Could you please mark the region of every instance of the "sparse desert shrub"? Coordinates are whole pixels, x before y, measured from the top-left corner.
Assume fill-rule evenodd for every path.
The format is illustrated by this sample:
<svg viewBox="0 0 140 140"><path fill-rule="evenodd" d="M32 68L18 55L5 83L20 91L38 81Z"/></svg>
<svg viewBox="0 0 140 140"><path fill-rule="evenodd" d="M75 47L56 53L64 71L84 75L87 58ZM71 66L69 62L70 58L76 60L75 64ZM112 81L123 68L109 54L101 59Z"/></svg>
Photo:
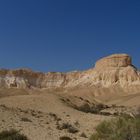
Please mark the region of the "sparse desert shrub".
<svg viewBox="0 0 140 140"><path fill-rule="evenodd" d="M25 117L24 117L20 119L22 120L20 121L29 122L33 122L31 120Z"/></svg>
<svg viewBox="0 0 140 140"><path fill-rule="evenodd" d="M76 133L80 131L75 127L68 123L63 123L61 124L62 125L58 124L57 129L61 130L68 129L66 130L70 133Z"/></svg>
<svg viewBox="0 0 140 140"><path fill-rule="evenodd" d="M105 116L109 116L112 115L110 112L100 112L100 114ZM113 115L114 115L114 114Z"/></svg>
<svg viewBox="0 0 140 140"><path fill-rule="evenodd" d="M67 129L69 133L76 133L80 131L76 128L77 127L72 126Z"/></svg>
<svg viewBox="0 0 140 140"><path fill-rule="evenodd" d="M79 110L87 113L90 112L91 112L91 108L89 104L87 103L84 104L79 107L76 108Z"/></svg>
<svg viewBox="0 0 140 140"><path fill-rule="evenodd" d="M31 112L31 115L35 117L38 117L36 113L35 112Z"/></svg>
<svg viewBox="0 0 140 140"><path fill-rule="evenodd" d="M80 137L87 138L86 134L84 132L82 133L81 133Z"/></svg>
<svg viewBox="0 0 140 140"><path fill-rule="evenodd" d="M80 125L81 124L77 121L74 122L75 126L79 127Z"/></svg>
<svg viewBox="0 0 140 140"><path fill-rule="evenodd" d="M111 104L113 105L110 107L115 108L117 107L116 104Z"/></svg>
<svg viewBox="0 0 140 140"><path fill-rule="evenodd" d="M108 121L104 121L100 124L98 125L96 129L97 133L93 134L90 139L91 140L140 140L140 118L121 117L119 117L119 118Z"/></svg>
<svg viewBox="0 0 140 140"><path fill-rule="evenodd" d="M93 104L85 103L83 105L79 106L73 106L74 108L80 111L87 113L100 114L102 110L107 109L105 108L110 108L106 105L102 104L95 104L97 105Z"/></svg>
<svg viewBox="0 0 140 140"><path fill-rule="evenodd" d="M67 136L63 136L58 139L62 140L73 140L69 137Z"/></svg>
<svg viewBox="0 0 140 140"><path fill-rule="evenodd" d="M137 117L140 117L140 107L138 107L137 110Z"/></svg>
<svg viewBox="0 0 140 140"><path fill-rule="evenodd" d="M61 121L61 117L60 119L56 114L50 112L49 115L56 121Z"/></svg>
<svg viewBox="0 0 140 140"><path fill-rule="evenodd" d="M12 130L6 131L2 131L0 134L0 140L28 140L28 138L24 135L19 133L19 131L14 130L13 128Z"/></svg>
<svg viewBox="0 0 140 140"><path fill-rule="evenodd" d="M63 123L59 125L58 124L57 129L61 130L66 129L67 129L72 126L71 124L67 123Z"/></svg>

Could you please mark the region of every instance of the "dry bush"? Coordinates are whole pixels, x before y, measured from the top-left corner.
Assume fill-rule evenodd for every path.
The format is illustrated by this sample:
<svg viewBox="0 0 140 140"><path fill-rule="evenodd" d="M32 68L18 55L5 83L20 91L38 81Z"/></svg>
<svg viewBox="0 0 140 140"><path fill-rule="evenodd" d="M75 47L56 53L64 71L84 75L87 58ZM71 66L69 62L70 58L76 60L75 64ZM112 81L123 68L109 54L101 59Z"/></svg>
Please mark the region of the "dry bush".
<svg viewBox="0 0 140 140"><path fill-rule="evenodd" d="M62 125L58 124L57 129L62 130L66 129L69 133L76 133L80 131L75 127L72 125L68 123L63 123L61 124Z"/></svg>
<svg viewBox="0 0 140 140"><path fill-rule="evenodd" d="M97 133L93 134L90 139L91 140L140 140L140 119L139 117L137 118L123 117L119 117L119 118L108 121L104 121L100 124L98 125L96 129Z"/></svg>
<svg viewBox="0 0 140 140"><path fill-rule="evenodd" d="M24 117L20 119L22 120L20 121L29 122L33 122L31 120L25 117Z"/></svg>
<svg viewBox="0 0 140 140"><path fill-rule="evenodd" d="M63 136L58 139L60 140L73 140L69 137L67 136Z"/></svg>
<svg viewBox="0 0 140 140"><path fill-rule="evenodd" d="M24 135L19 133L19 131L14 130L13 128L12 130L6 131L2 131L0 134L0 140L28 140L28 138Z"/></svg>

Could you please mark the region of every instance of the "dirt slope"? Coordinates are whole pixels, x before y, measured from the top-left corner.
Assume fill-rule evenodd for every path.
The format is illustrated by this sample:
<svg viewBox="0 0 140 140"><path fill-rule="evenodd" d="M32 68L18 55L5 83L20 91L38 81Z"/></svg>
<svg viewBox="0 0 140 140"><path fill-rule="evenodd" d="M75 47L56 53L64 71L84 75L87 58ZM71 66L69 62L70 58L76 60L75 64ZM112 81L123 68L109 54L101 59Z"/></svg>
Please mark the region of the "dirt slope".
<svg viewBox="0 0 140 140"><path fill-rule="evenodd" d="M42 93L36 94L38 93L34 94L25 95L9 96L2 98L0 98L0 123L1 127L0 130L3 130L13 128L19 130L23 133L27 135L31 140L59 140L60 135L61 136L68 136L72 138L73 139L82 140L86 140L93 133L94 129L95 126L100 122L105 119L109 119L110 117L100 115L96 115L89 113L85 113L77 110L69 106L61 100L62 96L57 95L48 93ZM85 133L86 137L82 137L81 134ZM65 128L67 124L72 125L67 128ZM78 132L70 132L68 131L73 131L75 130ZM73 128L68 128L71 127ZM68 130L71 129L73 130Z"/></svg>

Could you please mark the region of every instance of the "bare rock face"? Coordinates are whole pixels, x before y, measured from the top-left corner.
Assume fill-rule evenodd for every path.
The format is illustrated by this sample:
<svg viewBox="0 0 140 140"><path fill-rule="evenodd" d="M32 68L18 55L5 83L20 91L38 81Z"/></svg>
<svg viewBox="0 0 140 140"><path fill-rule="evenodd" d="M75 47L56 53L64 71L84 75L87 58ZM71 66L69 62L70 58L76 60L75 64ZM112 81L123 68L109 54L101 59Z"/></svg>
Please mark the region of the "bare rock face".
<svg viewBox="0 0 140 140"><path fill-rule="evenodd" d="M116 54L114 55L108 56L97 61L95 66L94 73L94 78L93 78L96 84L97 83L101 85L101 86L106 87L113 86L117 84L124 88L125 87L127 87L131 85L140 85L140 74L138 70L132 65L132 61L130 56L126 54Z"/></svg>
<svg viewBox="0 0 140 140"><path fill-rule="evenodd" d="M86 71L78 72L79 71L65 73L55 72L44 73L38 72L34 72L30 70L25 69L13 70L0 70L0 87L13 88L26 88L53 89L59 88L66 89L76 88L87 87L85 88L95 87L98 89L104 88L109 88L113 86L118 86L124 89L135 89L135 91L139 91L140 89L140 72L132 65L131 58L129 55L125 54L116 54L114 55L108 56L97 61L95 65L95 68L90 69Z"/></svg>
<svg viewBox="0 0 140 140"><path fill-rule="evenodd" d="M95 67L98 68L114 67L126 67L132 64L131 61L131 57L129 55L125 54L116 54L103 58L96 62L96 63Z"/></svg>

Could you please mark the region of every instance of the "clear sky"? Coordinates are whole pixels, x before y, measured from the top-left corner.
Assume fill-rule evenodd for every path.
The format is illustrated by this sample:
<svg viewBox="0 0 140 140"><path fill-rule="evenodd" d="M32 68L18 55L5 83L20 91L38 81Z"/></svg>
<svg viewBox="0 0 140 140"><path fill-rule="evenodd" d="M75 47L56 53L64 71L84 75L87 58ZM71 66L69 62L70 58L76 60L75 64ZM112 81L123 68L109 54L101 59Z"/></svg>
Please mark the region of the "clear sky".
<svg viewBox="0 0 140 140"><path fill-rule="evenodd" d="M83 70L92 67L97 60L102 57L114 53L129 53L133 58L133 63L140 68L140 0L0 0L0 68L10 68L12 69L24 67L39 71L60 71Z"/></svg>

